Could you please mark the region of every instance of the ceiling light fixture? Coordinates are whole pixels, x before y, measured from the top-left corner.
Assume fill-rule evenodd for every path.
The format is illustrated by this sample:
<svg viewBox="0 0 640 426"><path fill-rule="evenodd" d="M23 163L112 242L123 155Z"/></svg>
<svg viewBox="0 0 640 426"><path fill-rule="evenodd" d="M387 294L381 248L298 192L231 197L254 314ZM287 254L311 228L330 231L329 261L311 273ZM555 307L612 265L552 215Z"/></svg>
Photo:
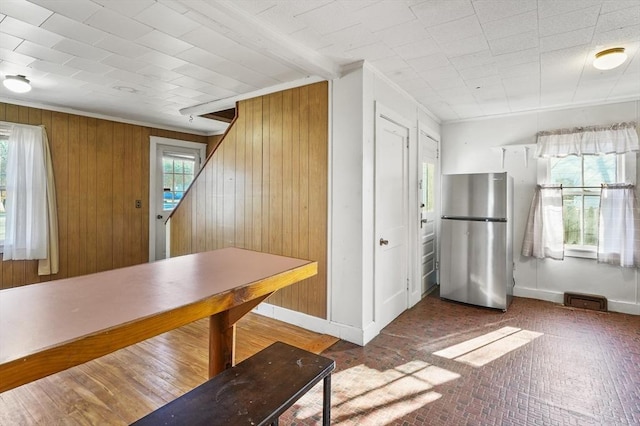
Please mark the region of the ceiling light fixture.
<svg viewBox="0 0 640 426"><path fill-rule="evenodd" d="M600 70L608 70L613 69L623 64L627 60L627 55L624 48L616 47L617 48L612 48L601 51L595 54L595 59L593 63L594 67Z"/></svg>
<svg viewBox="0 0 640 426"><path fill-rule="evenodd" d="M23 75L7 75L3 81L3 85L9 90L16 93L25 93L30 91L31 89L30 81Z"/></svg>

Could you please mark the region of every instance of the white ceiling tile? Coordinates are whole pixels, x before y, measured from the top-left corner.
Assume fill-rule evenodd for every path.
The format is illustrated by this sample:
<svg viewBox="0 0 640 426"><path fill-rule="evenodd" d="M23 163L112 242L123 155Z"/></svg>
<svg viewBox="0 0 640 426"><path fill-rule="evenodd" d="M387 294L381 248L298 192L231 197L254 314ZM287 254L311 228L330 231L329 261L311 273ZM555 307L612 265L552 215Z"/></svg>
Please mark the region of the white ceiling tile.
<svg viewBox="0 0 640 426"><path fill-rule="evenodd" d="M210 84L210 85L200 88L199 90L207 94L211 95L212 100L216 100L228 98L236 95L239 93L230 90L224 89L220 87Z"/></svg>
<svg viewBox="0 0 640 426"><path fill-rule="evenodd" d="M401 70L409 67L409 63L398 56L394 56L385 58L375 61L370 62L375 68L384 73L388 72L392 72L396 70Z"/></svg>
<svg viewBox="0 0 640 426"><path fill-rule="evenodd" d="M27 66L31 64L37 60L29 56L14 52L14 51L2 48L0 48L0 60L9 62L14 64L23 66Z"/></svg>
<svg viewBox="0 0 640 426"><path fill-rule="evenodd" d="M593 6L600 6L603 1L601 0L538 0L538 14L540 18L545 18L550 16L559 15Z"/></svg>
<svg viewBox="0 0 640 426"><path fill-rule="evenodd" d="M617 10L612 12L600 15L597 25L597 32L604 32L622 28L629 26L636 26L640 20L640 5L636 5L635 7Z"/></svg>
<svg viewBox="0 0 640 426"><path fill-rule="evenodd" d="M174 71L203 81L215 83L219 87L231 91L237 94L249 92L255 89L255 88L240 82L230 77L221 75L212 70L208 69L192 64L187 64L177 68Z"/></svg>
<svg viewBox="0 0 640 426"><path fill-rule="evenodd" d="M617 79L613 80L600 80L596 83L591 83L587 85L579 85L575 91L573 101L576 102L584 102L598 100L602 101L606 100L617 83Z"/></svg>
<svg viewBox="0 0 640 426"><path fill-rule="evenodd" d="M530 49L538 47L538 35L534 30L526 33L523 33L500 39L490 40L489 44L494 55L501 55Z"/></svg>
<svg viewBox="0 0 640 426"><path fill-rule="evenodd" d="M618 10L623 9L628 9L639 6L637 0L606 0L602 2L602 8L601 13L604 14ZM590 0L595 1L597 0Z"/></svg>
<svg viewBox="0 0 640 426"><path fill-rule="evenodd" d="M441 46L449 57L461 56L483 51L489 49L486 39L479 37L471 37L469 38L442 43Z"/></svg>
<svg viewBox="0 0 640 426"><path fill-rule="evenodd" d="M195 46L176 55L176 57L188 62L207 68L214 69L219 65L225 61L225 59L211 53Z"/></svg>
<svg viewBox="0 0 640 426"><path fill-rule="evenodd" d="M635 74L624 75L619 79L609 95L610 98L623 98L636 97L640 96L640 73L633 73Z"/></svg>
<svg viewBox="0 0 640 426"><path fill-rule="evenodd" d="M2 34L0 37L0 48L3 48L9 50L13 50L17 48L24 40L21 38L13 36L9 34Z"/></svg>
<svg viewBox="0 0 640 426"><path fill-rule="evenodd" d="M331 33L361 23L360 19L352 13L346 13L342 3L336 2L332 2L310 10L295 17L296 21L300 22L301 27L299 29L306 27L313 27L316 32L322 35ZM271 10L264 12L259 16L268 15ZM288 24L285 18L285 26L293 27L293 24Z"/></svg>
<svg viewBox="0 0 640 426"><path fill-rule="evenodd" d="M473 0L473 6L478 17L481 23L497 20L524 13L537 9L537 0L519 0L515 1L511 0Z"/></svg>
<svg viewBox="0 0 640 426"><path fill-rule="evenodd" d="M178 73L169 70L153 65L147 65L139 70L138 69L138 73L148 78L161 80L164 81L171 81L182 77L182 75Z"/></svg>
<svg viewBox="0 0 640 426"><path fill-rule="evenodd" d="M530 32L534 32L538 30L538 18L536 10L501 19L483 23L482 27L488 40L500 39L518 34Z"/></svg>
<svg viewBox="0 0 640 426"><path fill-rule="evenodd" d="M238 81L254 87L268 87L277 84L278 81L264 74L245 67L241 65L225 60L216 67L215 70L219 74L227 76L233 76L234 79Z"/></svg>
<svg viewBox="0 0 640 426"><path fill-rule="evenodd" d="M114 68L99 62L82 58L75 58L64 64L78 70L80 70L94 74L105 74L114 70Z"/></svg>
<svg viewBox="0 0 640 426"><path fill-rule="evenodd" d="M136 20L159 30L174 37L179 37L184 34L197 28L199 24L191 20L183 15L160 3L154 3L154 4L140 12L135 17Z"/></svg>
<svg viewBox="0 0 640 426"><path fill-rule="evenodd" d="M470 89L466 86L457 87L446 89L436 89L437 94L444 99L456 102L476 102L472 94Z"/></svg>
<svg viewBox="0 0 640 426"><path fill-rule="evenodd" d="M495 56L494 59L499 68L505 68L526 63L533 62L538 62L540 59L540 52L538 47L519 51Z"/></svg>
<svg viewBox="0 0 640 426"><path fill-rule="evenodd" d="M329 40L326 39L327 36L322 36L314 30L307 27L303 29L289 35L298 42L306 47L310 49L317 50L324 48L332 44Z"/></svg>
<svg viewBox="0 0 640 426"><path fill-rule="evenodd" d="M540 88L540 80L539 76L520 76L518 77L506 78L502 80L502 84L506 92L509 97L516 96L533 93L539 94Z"/></svg>
<svg viewBox="0 0 640 426"><path fill-rule="evenodd" d="M132 59L121 55L113 54L102 60L101 62L112 67L132 72L136 72L148 65L146 62L141 61Z"/></svg>
<svg viewBox="0 0 640 426"><path fill-rule="evenodd" d="M103 85L107 86L115 82L117 80L108 78L104 75L100 75L85 71L81 71L73 75L74 79L76 79L97 85Z"/></svg>
<svg viewBox="0 0 640 426"><path fill-rule="evenodd" d="M438 81L444 79L450 78L454 76L459 77L457 70L451 65L442 67L434 68L426 70L420 70L419 75L428 82ZM438 88L437 84L432 86L437 89Z"/></svg>
<svg viewBox="0 0 640 426"><path fill-rule="evenodd" d="M428 28L429 33L430 33L435 41L441 44L456 40L474 37L482 38L483 34L483 31L481 26L475 15L474 15Z"/></svg>
<svg viewBox="0 0 640 426"><path fill-rule="evenodd" d="M512 66L504 67L499 67L499 74L504 78L513 78L529 76L533 77L540 74L540 65L539 61L535 61Z"/></svg>
<svg viewBox="0 0 640 426"><path fill-rule="evenodd" d="M415 77L417 78L403 80L403 81L399 82L399 86L403 89L409 93L417 93L425 90L430 91L430 88L427 82L423 79L419 77Z"/></svg>
<svg viewBox="0 0 640 426"><path fill-rule="evenodd" d="M160 52L154 51L149 51L138 58L150 64L169 70L173 70L176 68L183 66L187 64L187 62L178 58Z"/></svg>
<svg viewBox="0 0 640 426"><path fill-rule="evenodd" d="M126 84L123 85L131 85L131 86L135 84L139 85L144 86L144 84L147 80L147 78L141 75L127 71L118 69L115 69L106 74L107 77L115 79Z"/></svg>
<svg viewBox="0 0 640 426"><path fill-rule="evenodd" d="M307 27L306 22L302 19L296 18L294 8L297 3L306 3L304 2L280 2L274 6L263 11L259 14L259 18L265 20L275 26L277 21L277 29L285 34L290 34Z"/></svg>
<svg viewBox="0 0 640 426"><path fill-rule="evenodd" d="M88 26L56 13L40 26L42 28L71 39L85 43L93 44L107 35L102 31Z"/></svg>
<svg viewBox="0 0 640 426"><path fill-rule="evenodd" d="M494 63L494 57L489 49L465 55L454 57L449 58L451 63L459 70L472 67Z"/></svg>
<svg viewBox="0 0 640 426"><path fill-rule="evenodd" d="M420 21L427 26L432 26L474 15L475 11L470 0L431 0L411 6L411 9Z"/></svg>
<svg viewBox="0 0 640 426"><path fill-rule="evenodd" d="M138 58L152 50L148 48L128 41L112 35L107 35L105 38L94 44L94 46L101 48L109 52L125 56L129 58Z"/></svg>
<svg viewBox="0 0 640 426"><path fill-rule="evenodd" d="M421 57L436 53L438 53L440 49L434 40L429 38L424 40L398 46L393 49L396 53L404 59L407 60Z"/></svg>
<svg viewBox="0 0 640 426"><path fill-rule="evenodd" d="M182 76L171 81L171 83L175 85L201 91L199 90L208 85L208 83L191 77L186 76Z"/></svg>
<svg viewBox="0 0 640 426"><path fill-rule="evenodd" d="M559 15L556 15L540 19L539 26L539 33L541 37L567 32L583 28L595 26L598 20L600 6L595 6L577 11Z"/></svg>
<svg viewBox="0 0 640 426"><path fill-rule="evenodd" d="M31 67L38 70L63 76L70 77L79 71L78 69L70 67L65 65L55 64L50 62L38 60L30 64L30 68Z"/></svg>
<svg viewBox="0 0 640 426"><path fill-rule="evenodd" d="M375 43L382 42L383 38L376 33L372 33L365 25L358 24L329 34L328 34L322 39L332 44L339 43L345 47L345 50L353 49L368 45ZM385 39L385 47L389 46Z"/></svg>
<svg viewBox="0 0 640 426"><path fill-rule="evenodd" d="M151 6L155 3L155 0L125 0L127 1L119 0L91 0L100 4L125 16L132 17L136 15L145 9Z"/></svg>
<svg viewBox="0 0 640 426"><path fill-rule="evenodd" d="M246 11L256 15L265 10L278 4L280 2L277 0L235 0L234 3Z"/></svg>
<svg viewBox="0 0 640 426"><path fill-rule="evenodd" d="M494 76L498 76L498 70L496 64L489 64L481 66L463 69L464 70L459 70L459 74L466 80L470 80L488 77Z"/></svg>
<svg viewBox="0 0 640 426"><path fill-rule="evenodd" d="M196 98L201 96L204 94L201 92L193 89L182 87L177 87L173 89L168 91L171 94L187 98L189 98L192 102L194 98Z"/></svg>
<svg viewBox="0 0 640 426"><path fill-rule="evenodd" d="M0 23L0 32L6 33L17 37L22 38L47 47L51 47L64 39L63 37L38 27L7 16Z"/></svg>
<svg viewBox="0 0 640 426"><path fill-rule="evenodd" d="M373 32L382 30L389 27L413 21L417 18L410 9L405 7L398 7L398 3L394 0L382 0L355 12L355 15Z"/></svg>
<svg viewBox="0 0 640 426"><path fill-rule="evenodd" d="M444 53L439 52L434 54L412 59L405 61L415 69L420 70L428 70L434 68L442 67L451 65L451 63L447 57Z"/></svg>
<svg viewBox="0 0 640 426"><path fill-rule="evenodd" d="M158 0L158 2L170 8L176 12L180 14L184 14L189 11L189 8L187 7L181 2L183 0Z"/></svg>
<svg viewBox="0 0 640 426"><path fill-rule="evenodd" d="M122 15L112 10L106 8L102 8L85 21L86 24L127 40L134 40L146 34L150 33L153 29L146 25L135 20Z"/></svg>
<svg viewBox="0 0 640 426"><path fill-rule="evenodd" d="M584 45L590 43L593 35L594 28L590 27L569 32L546 37L540 37L540 52L546 52Z"/></svg>
<svg viewBox="0 0 640 426"><path fill-rule="evenodd" d="M478 91L482 91L486 88L494 88L491 90L497 91L500 87L500 93L503 94L502 80L499 76L495 75L485 77L470 79L465 79L465 82L468 88L473 89L474 97Z"/></svg>
<svg viewBox="0 0 640 426"><path fill-rule="evenodd" d="M603 32L598 32L597 28L592 40L592 45L603 48L606 46L617 45L636 42L640 40L640 24L633 26L629 26L619 29Z"/></svg>
<svg viewBox="0 0 640 426"><path fill-rule="evenodd" d="M407 68L396 70L387 74L388 76L392 77L395 82L399 84L404 81L408 81L422 78L418 74L413 68L407 67Z"/></svg>
<svg viewBox="0 0 640 426"><path fill-rule="evenodd" d="M431 39L430 35L425 28L424 24L423 24L417 20L393 26L377 32L374 34L382 40L390 47L394 48L403 45L421 41L427 39Z"/></svg>
<svg viewBox="0 0 640 426"><path fill-rule="evenodd" d="M27 40L22 43L15 51L19 53L39 59L54 63L63 64L73 58L73 56L68 54L45 47Z"/></svg>
<svg viewBox="0 0 640 426"><path fill-rule="evenodd" d="M102 8L95 3L91 1L63 0L28 0L31 2L39 5L49 10L82 22L89 17Z"/></svg>
<svg viewBox="0 0 640 426"><path fill-rule="evenodd" d="M470 118L478 116L484 114L481 108L474 99L473 102L468 103L464 104L457 104L454 106L452 108L460 118L464 119L465 118Z"/></svg>
<svg viewBox="0 0 640 426"><path fill-rule="evenodd" d="M57 50L87 59L99 61L107 57L110 53L102 49L83 43L74 40L64 39L52 47Z"/></svg>
<svg viewBox="0 0 640 426"><path fill-rule="evenodd" d="M138 43L151 48L168 55L175 55L193 47L190 44L177 39L157 30L153 30L153 31L144 35L136 40Z"/></svg>
<svg viewBox="0 0 640 426"><path fill-rule="evenodd" d="M47 9L32 3L25 0L2 0L0 3L0 13L35 26L39 26L51 16L53 12Z"/></svg>
<svg viewBox="0 0 640 426"><path fill-rule="evenodd" d="M156 79L150 79L146 78L144 84L144 86L152 89L158 92L157 95L160 96L165 96L165 92L179 88L177 85Z"/></svg>
<svg viewBox="0 0 640 426"><path fill-rule="evenodd" d="M349 55L357 59L362 59L366 58L372 61L389 57L394 56L395 52L385 44L382 42L378 42L356 48L345 50Z"/></svg>

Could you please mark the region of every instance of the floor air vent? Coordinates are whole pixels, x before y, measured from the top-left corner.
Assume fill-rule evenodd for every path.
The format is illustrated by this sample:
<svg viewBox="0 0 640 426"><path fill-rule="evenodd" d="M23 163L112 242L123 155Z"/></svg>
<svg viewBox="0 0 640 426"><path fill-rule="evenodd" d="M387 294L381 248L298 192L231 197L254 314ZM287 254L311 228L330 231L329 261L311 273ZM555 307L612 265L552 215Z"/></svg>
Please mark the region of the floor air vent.
<svg viewBox="0 0 640 426"><path fill-rule="evenodd" d="M575 293L570 293L564 292L564 305L566 306L606 312L607 310L607 299L602 296L585 294Z"/></svg>

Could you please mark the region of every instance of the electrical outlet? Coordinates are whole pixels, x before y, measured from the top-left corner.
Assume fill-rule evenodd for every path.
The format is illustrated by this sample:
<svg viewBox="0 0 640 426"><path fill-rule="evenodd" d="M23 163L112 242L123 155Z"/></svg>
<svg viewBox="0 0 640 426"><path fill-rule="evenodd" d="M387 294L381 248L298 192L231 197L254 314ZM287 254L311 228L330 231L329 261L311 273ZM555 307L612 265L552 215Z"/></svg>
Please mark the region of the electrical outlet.
<svg viewBox="0 0 640 426"><path fill-rule="evenodd" d="M142 201L140 200L135 200L135 208L141 208L142 206Z"/></svg>

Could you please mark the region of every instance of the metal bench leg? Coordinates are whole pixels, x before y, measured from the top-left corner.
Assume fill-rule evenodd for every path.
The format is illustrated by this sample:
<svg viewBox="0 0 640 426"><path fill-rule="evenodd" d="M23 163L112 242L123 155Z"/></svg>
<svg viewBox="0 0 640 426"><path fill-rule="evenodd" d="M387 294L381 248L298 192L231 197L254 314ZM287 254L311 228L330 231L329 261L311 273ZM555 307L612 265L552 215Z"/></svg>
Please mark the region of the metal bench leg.
<svg viewBox="0 0 640 426"><path fill-rule="evenodd" d="M331 408L331 373L323 379L323 426L329 426L331 421L331 416L330 412Z"/></svg>

